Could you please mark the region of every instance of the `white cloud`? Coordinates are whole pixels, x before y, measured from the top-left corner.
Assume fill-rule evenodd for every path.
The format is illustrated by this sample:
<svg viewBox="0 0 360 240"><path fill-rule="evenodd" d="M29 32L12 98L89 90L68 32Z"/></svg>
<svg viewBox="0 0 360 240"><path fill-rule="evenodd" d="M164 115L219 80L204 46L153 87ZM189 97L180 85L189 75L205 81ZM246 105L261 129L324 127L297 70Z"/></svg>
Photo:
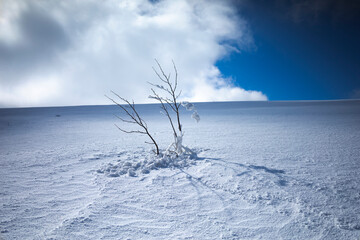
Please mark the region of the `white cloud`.
<svg viewBox="0 0 360 240"><path fill-rule="evenodd" d="M200 78L195 80L195 84L192 90L191 96L188 100L199 102L208 101L256 101L261 100L266 101L267 97L260 92L256 91L248 91L236 86L229 84L230 80L222 78L219 71L216 67L212 67L212 69L204 72L200 77Z"/></svg>
<svg viewBox="0 0 360 240"><path fill-rule="evenodd" d="M266 96L260 92L246 90L233 86L231 82L224 78L215 66L216 62L235 48L240 49L251 44L251 37L248 33L246 22L239 17L228 1L175 0L165 0L152 3L146 0L68 1L23 1L5 0L5 4L12 13L3 16L0 20L0 28L7 27L6 35L0 30L0 53L6 53L12 61L11 65L0 56L0 63L4 65L0 70L0 89L6 89L6 97L0 97L0 106L35 106L58 105L109 104L103 95L112 90L127 98L140 102L149 102L147 81L157 82L156 76L151 69L155 57L162 63L165 70L172 71L171 58L175 60L179 73L179 83L187 100L198 101L267 100ZM11 47L8 42L17 36L22 36L24 41L13 40ZM11 26L7 15L12 16ZM32 98L26 96L30 90ZM44 25L39 27L44 20ZM14 32L8 31L13 28Z"/></svg>
<svg viewBox="0 0 360 240"><path fill-rule="evenodd" d="M58 79L55 77L48 76L43 79L35 78L37 79L27 79L24 83L7 88L0 88L0 103L9 103L10 106L29 106L29 102L32 106L43 105L44 101L51 103L52 99L56 97L60 96L61 90ZM54 101L52 104L57 104Z"/></svg>

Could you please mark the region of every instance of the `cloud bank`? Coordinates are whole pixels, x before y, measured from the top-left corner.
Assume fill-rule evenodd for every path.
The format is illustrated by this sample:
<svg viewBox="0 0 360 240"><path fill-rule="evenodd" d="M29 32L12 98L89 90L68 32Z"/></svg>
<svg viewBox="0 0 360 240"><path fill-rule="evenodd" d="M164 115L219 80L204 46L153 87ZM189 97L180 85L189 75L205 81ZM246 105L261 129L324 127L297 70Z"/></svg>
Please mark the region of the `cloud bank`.
<svg viewBox="0 0 360 240"><path fill-rule="evenodd" d="M172 70L171 60L175 60L179 73L179 83L183 91L183 99L194 101L268 100L263 93L256 91L249 91L233 85L231 79L223 77L215 63L233 51L240 51L253 43L246 22L237 15L233 6L227 1L175 0L150 1L146 0L89 0L85 1L3 0L0 15L0 106L11 107L105 104L109 103L103 95L113 90L126 98L133 99L139 103L149 102L148 95L149 91L148 81L157 82L156 76L151 68L155 63L153 58L157 58L167 72Z"/></svg>

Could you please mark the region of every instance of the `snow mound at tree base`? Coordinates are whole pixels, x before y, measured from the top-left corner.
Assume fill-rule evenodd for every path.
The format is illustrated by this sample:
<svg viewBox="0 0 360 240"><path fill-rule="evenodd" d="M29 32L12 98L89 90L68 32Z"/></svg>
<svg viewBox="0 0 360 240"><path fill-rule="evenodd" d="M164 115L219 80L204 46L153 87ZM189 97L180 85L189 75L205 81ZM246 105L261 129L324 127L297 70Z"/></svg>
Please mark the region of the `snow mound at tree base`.
<svg viewBox="0 0 360 240"><path fill-rule="evenodd" d="M98 173L104 174L109 177L118 177L122 175L127 175L133 177L138 176L142 174L146 174L150 173L150 171L162 168L182 168L197 164L196 163L196 160L198 160L197 151L188 151L178 155L174 153L170 153L165 151L160 153L159 155L156 155L152 152L148 152L143 150L139 151L119 156L121 157L114 163L109 163L103 166L97 170L97 174Z"/></svg>

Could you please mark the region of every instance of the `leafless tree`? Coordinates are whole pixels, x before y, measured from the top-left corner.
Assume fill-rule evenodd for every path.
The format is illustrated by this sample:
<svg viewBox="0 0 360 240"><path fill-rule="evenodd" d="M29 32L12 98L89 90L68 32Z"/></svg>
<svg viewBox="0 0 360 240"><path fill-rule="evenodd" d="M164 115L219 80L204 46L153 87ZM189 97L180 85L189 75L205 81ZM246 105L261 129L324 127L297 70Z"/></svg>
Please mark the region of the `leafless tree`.
<svg viewBox="0 0 360 240"><path fill-rule="evenodd" d="M125 133L133 133L144 134L148 136L151 140L151 142L146 142L146 143L155 145L156 150L156 154L159 155L159 148L157 143L149 131L146 123L140 116L135 107L134 101L131 102L112 91L111 92L126 104L123 105L111 98L106 95L105 96L124 111L129 118L130 119L125 119L117 115L115 115L117 118L126 123L138 125L140 128L140 130L132 130L128 131L121 128L116 124L115 125L119 130Z"/></svg>
<svg viewBox="0 0 360 240"><path fill-rule="evenodd" d="M178 100L181 94L181 91L178 91L177 86L178 88L178 74L176 66L173 60L172 62L175 74L174 80L171 82L171 72L167 76L165 73L159 62L155 58L159 71L158 71L153 67L154 71L162 83L163 84L156 84L149 82L149 84L165 93L165 96L159 95L153 88L151 89L153 94L148 97L152 98L160 102L161 107L164 111L164 115L166 115L170 123L171 127L173 131L175 142L171 145L174 146L176 154L181 154L183 150L182 141L183 134L182 130L182 126L180 120L180 113L179 109L181 104ZM177 131L174 126L174 122L169 111L170 110L176 115Z"/></svg>
<svg viewBox="0 0 360 240"><path fill-rule="evenodd" d="M200 119L193 105L188 102L178 102L182 91L178 91L178 73L174 61L172 61L175 75L172 81L170 72L167 76L164 71L159 62L155 59L158 69L152 68L161 82L161 84L156 84L149 82L150 85L160 90L162 94L158 94L154 88L151 88L152 94L148 97L158 101L163 112L162 113L168 118L172 131L173 131L174 141L166 150L165 155L170 154L170 155L175 154L178 156L183 153L188 154L193 154L192 150L182 145L183 134L182 127L180 120L180 108L182 104L187 110L194 111L192 116L197 122ZM131 102L112 91L111 92L124 104L121 104L117 101L105 95L110 100L121 108L129 118L125 119L119 116L114 115L123 122L138 125L141 130L125 130L117 125L115 124L116 127L123 132L128 133L135 133L148 135L152 142L145 142L147 143L155 145L157 155L159 155L159 148L157 143L149 131L146 123L140 116L135 108L134 100ZM173 119L175 114L175 122Z"/></svg>

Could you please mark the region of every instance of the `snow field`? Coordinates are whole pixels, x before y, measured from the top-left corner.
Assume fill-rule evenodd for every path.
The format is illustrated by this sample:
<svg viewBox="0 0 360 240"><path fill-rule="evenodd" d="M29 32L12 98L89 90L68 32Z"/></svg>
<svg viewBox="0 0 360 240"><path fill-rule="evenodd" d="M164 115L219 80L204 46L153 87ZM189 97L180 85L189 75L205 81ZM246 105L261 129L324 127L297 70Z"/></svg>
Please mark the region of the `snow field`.
<svg viewBox="0 0 360 240"><path fill-rule="evenodd" d="M360 105L358 101L345 102L279 103L217 103L195 104L202 120L197 124L184 112L184 145L191 147L198 155L175 160L171 159L161 162L152 153L150 147L143 143L144 137L120 133L112 124L117 120L111 116L118 109L113 107L83 107L12 110L0 109L0 116L0 237L6 239L360 239L360 180L358 176L360 168ZM166 121L161 115L157 116L156 105L139 106L163 149L172 141Z"/></svg>

